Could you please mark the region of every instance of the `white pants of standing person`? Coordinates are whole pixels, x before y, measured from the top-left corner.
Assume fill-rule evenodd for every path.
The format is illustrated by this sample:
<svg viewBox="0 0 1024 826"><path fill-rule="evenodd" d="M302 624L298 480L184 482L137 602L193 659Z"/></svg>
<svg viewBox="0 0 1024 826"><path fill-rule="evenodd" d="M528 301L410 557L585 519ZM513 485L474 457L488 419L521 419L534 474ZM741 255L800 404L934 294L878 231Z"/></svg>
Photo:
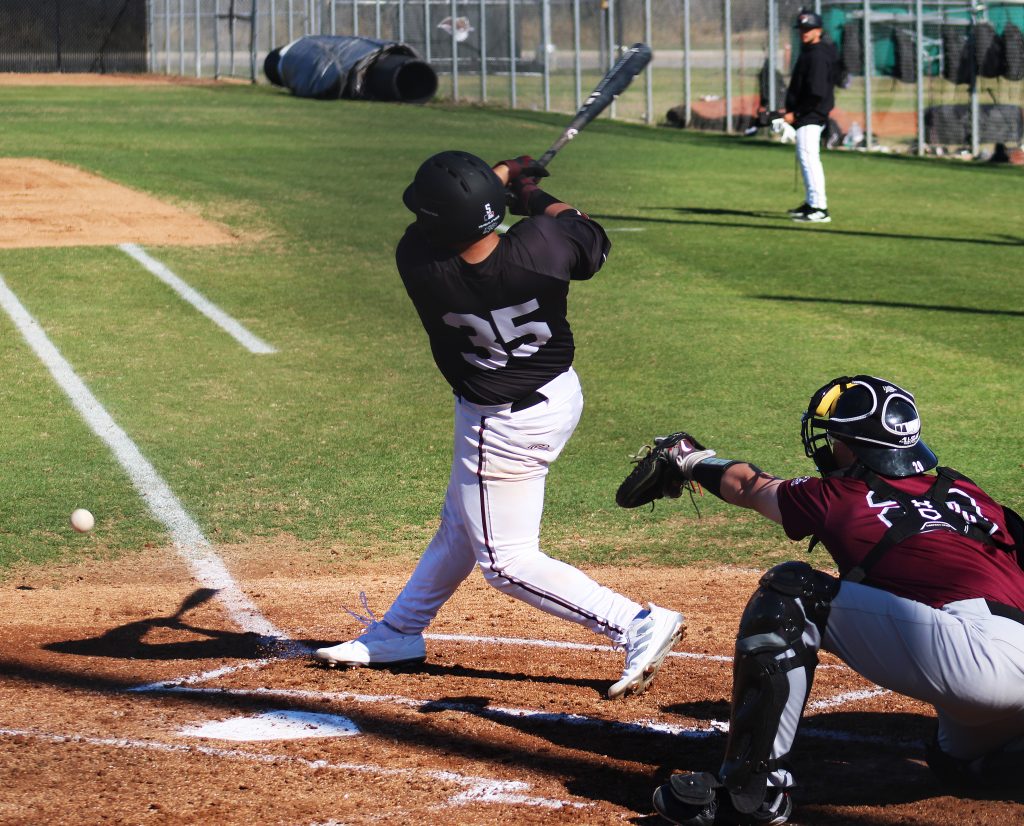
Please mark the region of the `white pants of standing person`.
<svg viewBox="0 0 1024 826"><path fill-rule="evenodd" d="M831 604L823 640L815 624L807 622L802 641L812 652L821 648L838 656L856 672L879 686L935 706L938 719L938 743L942 750L956 758L972 760L1019 741L1024 748L1024 623L992 614L984 599L971 599L951 603L938 609L865 585L845 581ZM773 759L789 754L807 695L806 675L803 669L788 671L790 691L772 750ZM769 781L772 786L789 787L796 783L788 770L780 769L772 773Z"/></svg>
<svg viewBox="0 0 1024 826"><path fill-rule="evenodd" d="M643 609L639 604L599 584L579 570L542 552L539 541L547 472L574 431L583 410L582 390L575 371L570 369L539 389L547 400L523 410L513 412L508 405L479 405L457 399L455 403L455 434L453 464L439 528L401 593L383 617L383 622L403 634L420 633L478 564L489 585L551 615L575 622L622 644L629 624Z"/></svg>
<svg viewBox="0 0 1024 826"><path fill-rule="evenodd" d="M796 153L802 175L806 193L805 202L814 209L827 210L827 203L824 171L820 156L821 138L823 127L819 125L805 125L796 129Z"/></svg>

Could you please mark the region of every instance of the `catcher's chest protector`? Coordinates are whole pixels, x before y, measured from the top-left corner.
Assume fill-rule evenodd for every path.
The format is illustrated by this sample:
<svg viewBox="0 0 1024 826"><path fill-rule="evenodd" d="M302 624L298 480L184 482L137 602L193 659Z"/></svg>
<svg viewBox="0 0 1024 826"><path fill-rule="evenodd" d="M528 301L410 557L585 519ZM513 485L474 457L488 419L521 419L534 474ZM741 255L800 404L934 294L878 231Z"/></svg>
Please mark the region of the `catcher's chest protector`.
<svg viewBox="0 0 1024 826"><path fill-rule="evenodd" d="M950 496L950 489L955 481L972 481L950 468L938 467L935 484L922 496L914 497L888 484L869 469L855 471L868 485L878 501L889 500L899 505L899 513L892 518L892 523L876 546L867 553L859 565L850 570L843 578L853 582L863 582L868 576L868 572L891 548L911 536L935 530L947 530L982 543L995 546L1010 552L1014 547L995 540L992 535L998 527L976 510L968 509L966 499L962 504Z"/></svg>

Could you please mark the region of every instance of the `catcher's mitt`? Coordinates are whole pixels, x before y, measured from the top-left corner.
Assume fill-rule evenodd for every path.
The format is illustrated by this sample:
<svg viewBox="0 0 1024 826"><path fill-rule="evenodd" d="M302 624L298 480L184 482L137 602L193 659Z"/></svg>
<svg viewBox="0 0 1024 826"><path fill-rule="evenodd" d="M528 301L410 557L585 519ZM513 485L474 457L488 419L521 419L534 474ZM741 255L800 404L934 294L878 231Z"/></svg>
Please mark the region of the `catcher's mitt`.
<svg viewBox="0 0 1024 826"><path fill-rule="evenodd" d="M646 444L633 458L636 466L620 485L616 493L616 503L622 508L634 508L667 496L675 498L681 495L683 485L691 484L678 469L671 450L682 442L683 452L702 451L706 449L695 438L685 432L677 432L670 435L655 438L653 447Z"/></svg>

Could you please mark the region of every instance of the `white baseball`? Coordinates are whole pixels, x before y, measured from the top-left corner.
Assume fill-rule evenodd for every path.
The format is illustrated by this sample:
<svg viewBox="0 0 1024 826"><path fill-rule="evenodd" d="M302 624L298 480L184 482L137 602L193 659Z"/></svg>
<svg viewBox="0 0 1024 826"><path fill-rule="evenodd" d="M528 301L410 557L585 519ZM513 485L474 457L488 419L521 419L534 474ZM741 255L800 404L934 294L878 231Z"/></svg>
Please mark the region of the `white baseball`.
<svg viewBox="0 0 1024 826"><path fill-rule="evenodd" d="M70 523L75 531L83 533L90 531L95 526L95 520L91 512L87 509L79 508L72 512L70 519Z"/></svg>

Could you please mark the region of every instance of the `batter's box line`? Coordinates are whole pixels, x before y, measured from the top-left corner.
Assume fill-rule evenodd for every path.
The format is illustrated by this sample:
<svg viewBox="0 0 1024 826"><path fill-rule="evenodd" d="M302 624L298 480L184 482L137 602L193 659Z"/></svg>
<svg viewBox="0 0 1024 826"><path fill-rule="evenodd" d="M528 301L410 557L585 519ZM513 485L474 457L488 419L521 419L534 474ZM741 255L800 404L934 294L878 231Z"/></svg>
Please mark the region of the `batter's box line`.
<svg viewBox="0 0 1024 826"><path fill-rule="evenodd" d="M425 778L462 787L460 791L448 798L441 808L475 803L531 806L550 809L575 808L589 808L591 803L536 796L525 794L532 786L527 782L467 775L447 770L393 768L363 763L340 763L323 760L312 760L292 755L269 754L237 749L228 749L198 744L179 744L150 740L98 737L76 734L60 734L38 730L0 728L0 736L27 738L57 744L70 744L131 750L138 750L187 755L196 755L254 762L272 765L287 765L304 767L314 771L327 770L371 774L382 777L406 777Z"/></svg>
<svg viewBox="0 0 1024 826"><path fill-rule="evenodd" d="M387 704L417 711L450 711L469 714L503 724L516 720L527 720L535 723L593 728L624 734L661 734L694 740L720 736L729 732L729 722L710 720L707 727L679 725L650 720L628 722L608 720L577 714L464 703L444 700L425 700L392 694L377 695L348 692L327 692L297 689L239 689L177 686L150 690L150 693L173 695L201 694L264 700L293 700L366 704ZM800 732L807 736L860 744L891 745L896 741L890 736L861 735L854 732L816 728L805 721ZM851 692L847 697L851 701L869 698L888 691L879 688L877 692ZM834 708L836 697L822 703L821 708ZM813 710L817 704L809 704Z"/></svg>
<svg viewBox="0 0 1024 826"><path fill-rule="evenodd" d="M521 638L494 637L471 635L424 634L424 638L429 640L523 646L575 650L607 652L618 652L623 649L607 645ZM729 663L733 662L733 657L726 655L715 655L697 652L673 651L668 653L669 658L693 659L705 661ZM820 664L818 669L842 669L851 670L844 664Z"/></svg>
<svg viewBox="0 0 1024 826"><path fill-rule="evenodd" d="M285 646L285 651L276 657L261 659L240 664L137 686L130 691L150 691L182 685L195 685L225 676L239 670L261 668L283 660L293 659L309 655L313 649L306 645L291 641L277 640ZM468 635L433 634L429 633L423 636L428 640L496 645L506 645L601 652L616 652L620 650L613 646L562 641ZM725 655L714 655L696 652L673 652L669 653L668 657L727 663L732 663L733 657ZM852 671L844 663L832 664L818 664L817 669L834 669Z"/></svg>

